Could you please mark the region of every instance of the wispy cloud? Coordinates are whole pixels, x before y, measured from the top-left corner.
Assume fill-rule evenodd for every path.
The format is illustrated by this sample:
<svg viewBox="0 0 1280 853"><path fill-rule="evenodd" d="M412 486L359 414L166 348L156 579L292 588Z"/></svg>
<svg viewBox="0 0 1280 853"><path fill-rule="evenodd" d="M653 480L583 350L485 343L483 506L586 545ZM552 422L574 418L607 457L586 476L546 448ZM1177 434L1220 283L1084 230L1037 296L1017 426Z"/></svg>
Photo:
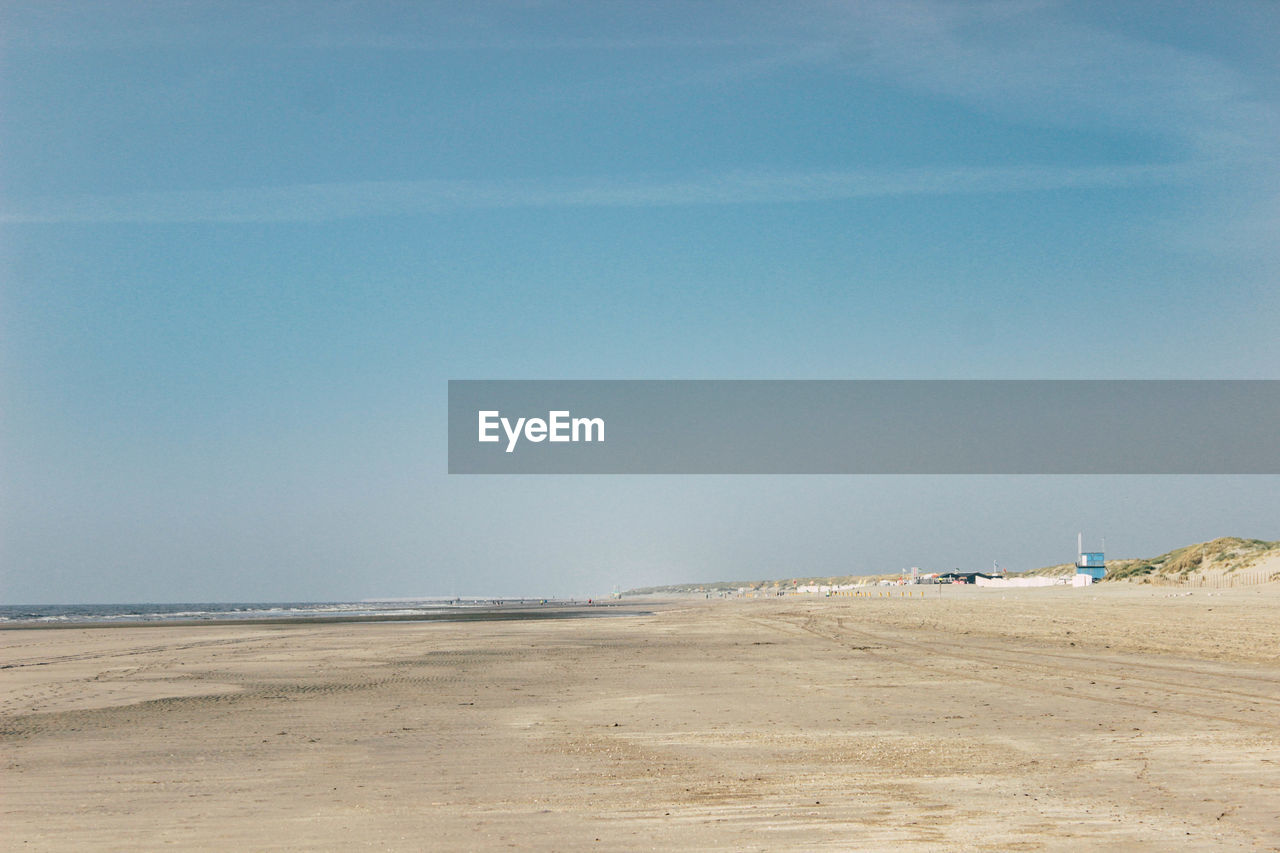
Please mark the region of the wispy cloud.
<svg viewBox="0 0 1280 853"><path fill-rule="evenodd" d="M1243 3L1189 15L1186 10L1170 9L1172 39L1159 40L1160 27L1122 25L1123 12L1102 14L1055 0L980 0L958 3L935 0L861 0L855 3L830 2L795 17L793 26L837 47L830 61L850 75L933 96L1022 125L1066 128L1123 139L1150 158L1182 161L1186 175L1199 170L1200 204L1168 214L1167 244L1275 259L1276 210L1280 210L1280 195L1270 178L1280 167L1280 102L1273 62L1247 61L1251 53L1273 54L1266 40L1280 22L1280 5ZM1197 38L1197 21L1212 22L1233 38Z"/></svg>
<svg viewBox="0 0 1280 853"><path fill-rule="evenodd" d="M344 182L194 191L149 192L34 199L0 209L0 224L69 223L302 222L385 216L436 214L463 209L682 206L818 202L896 196L1007 193L1166 184L1193 179L1199 170L1179 165L1055 167L1047 166L926 168L889 171L845 171L789 173L731 173L688 179L589 179L550 181L422 181Z"/></svg>
<svg viewBox="0 0 1280 853"><path fill-rule="evenodd" d="M1013 116L1020 122L1113 129L1147 136L1186 156L1253 156L1273 154L1280 143L1280 111L1273 91L1261 91L1239 70L1210 54L1126 34L1121 30L1071 17L1069 5L1030 0L996 0L972 3L944 3L927 0L869 0L860 3L831 5L808 23L815 36L842 44L841 60L855 73L873 75L911 89L943 96L989 112Z"/></svg>
<svg viewBox="0 0 1280 853"><path fill-rule="evenodd" d="M754 3L587 5L559 1L517 4L503 2L367 4L336 0L297 0L170 3L158 0L118 3L12 0L0 9L0 46L30 48L248 47L266 49L345 49L440 52L497 51L578 52L669 51L686 54L690 62L675 64L665 73L653 62L638 80L609 74L585 85L609 88L615 96L652 88L702 86L749 80L794 66L820 63L912 91L926 92L1030 123L1110 128L1159 140L1181 155L1214 157L1274 153L1280 144L1280 105L1272 84L1261 88L1222 57L1133 35L1110 22L1117 15L1099 15L1047 0L879 0ZM1274 4L1215 9L1214 16L1262 19L1261 29L1280 23Z"/></svg>
<svg viewBox="0 0 1280 853"><path fill-rule="evenodd" d="M929 194L1011 192L1180 182L1199 178L1215 214L1194 210L1192 227L1231 220L1224 233L1267 233L1279 196L1265 195L1245 209L1238 199L1260 195L1256 175L1273 173L1280 160L1280 103L1273 80L1239 69L1229 55L1156 40L1153 28L1119 26L1117 16L1043 0L867 0L788 3L581 5L561 3L414 3L371 7L345 0L288 0L278 3L51 3L18 0L0 8L0 44L37 48L181 46L428 51L618 51L614 60L582 64L581 76L553 78L546 97L624 100L656 90L742 86L797 66L819 67L831 77L944 99L1019 124L1065 127L1122 138L1149 160L1182 162L1183 166L1140 166L957 168L927 165L915 170L754 173L651 178L618 176L598 180L354 182L54 198L0 199L0 222L272 222L438 213L457 209L772 203ZM1262 4L1213 12L1230 16L1276 22L1275 5ZM663 58L636 62L629 52L649 50Z"/></svg>

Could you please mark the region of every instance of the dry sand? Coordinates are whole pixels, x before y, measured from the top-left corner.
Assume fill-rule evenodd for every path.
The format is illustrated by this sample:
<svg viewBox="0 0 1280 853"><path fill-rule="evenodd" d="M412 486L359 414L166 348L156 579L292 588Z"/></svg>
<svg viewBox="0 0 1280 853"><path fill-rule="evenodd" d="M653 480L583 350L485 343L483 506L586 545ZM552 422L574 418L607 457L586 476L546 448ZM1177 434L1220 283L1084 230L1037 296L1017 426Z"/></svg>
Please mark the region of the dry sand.
<svg viewBox="0 0 1280 853"><path fill-rule="evenodd" d="M1280 850L1280 590L1275 584L1210 593L1109 585L1091 589L991 590L932 588L927 598L787 599L654 603L652 616L567 621L168 627L0 631L0 742L3 746L0 841L6 849L519 849L1224 850Z"/></svg>

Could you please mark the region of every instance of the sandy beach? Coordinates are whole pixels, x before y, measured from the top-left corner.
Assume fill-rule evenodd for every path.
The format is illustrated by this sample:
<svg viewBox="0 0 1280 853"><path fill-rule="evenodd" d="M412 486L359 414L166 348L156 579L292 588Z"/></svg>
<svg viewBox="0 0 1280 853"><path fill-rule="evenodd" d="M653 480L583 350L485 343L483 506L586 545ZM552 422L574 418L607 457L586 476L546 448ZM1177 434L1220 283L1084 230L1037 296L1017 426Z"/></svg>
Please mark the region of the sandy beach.
<svg viewBox="0 0 1280 853"><path fill-rule="evenodd" d="M1 824L4 849L454 849L1235 850L1280 849L1280 584L1195 592L1117 584L1086 589L991 590L932 588L915 597L644 601L626 618L525 621L169 626L0 631Z"/></svg>

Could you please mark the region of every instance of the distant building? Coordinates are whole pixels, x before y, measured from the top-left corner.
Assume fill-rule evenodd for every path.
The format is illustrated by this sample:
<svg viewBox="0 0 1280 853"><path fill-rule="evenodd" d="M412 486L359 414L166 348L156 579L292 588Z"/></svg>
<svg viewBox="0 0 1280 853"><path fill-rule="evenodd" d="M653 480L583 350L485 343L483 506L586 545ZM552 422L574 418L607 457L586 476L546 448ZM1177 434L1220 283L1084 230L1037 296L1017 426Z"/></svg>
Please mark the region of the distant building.
<svg viewBox="0 0 1280 853"><path fill-rule="evenodd" d="M937 576L937 582L941 583L958 582L970 584L974 584L977 578L990 579L993 575L981 572L966 572L954 571L952 572L944 573Z"/></svg>
<svg viewBox="0 0 1280 853"><path fill-rule="evenodd" d="M1106 576L1105 557L1104 552L1084 552L1082 548L1082 533L1078 539L1078 555L1076 563L1077 574L1087 574L1094 580L1100 580Z"/></svg>

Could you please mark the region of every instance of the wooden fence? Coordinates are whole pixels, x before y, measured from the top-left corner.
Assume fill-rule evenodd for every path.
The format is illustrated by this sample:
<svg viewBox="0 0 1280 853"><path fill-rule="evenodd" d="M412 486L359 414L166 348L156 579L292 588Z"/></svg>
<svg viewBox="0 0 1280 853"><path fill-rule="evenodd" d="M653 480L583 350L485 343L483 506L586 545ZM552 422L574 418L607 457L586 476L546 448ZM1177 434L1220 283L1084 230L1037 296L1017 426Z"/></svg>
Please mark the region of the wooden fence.
<svg viewBox="0 0 1280 853"><path fill-rule="evenodd" d="M1245 569L1232 572L1218 571L1207 573L1195 573L1183 576L1150 574L1141 578L1135 578L1132 582L1140 584L1144 583L1157 586L1192 588L1207 588L1211 589L1258 585L1280 579L1280 573L1273 568L1266 569Z"/></svg>

